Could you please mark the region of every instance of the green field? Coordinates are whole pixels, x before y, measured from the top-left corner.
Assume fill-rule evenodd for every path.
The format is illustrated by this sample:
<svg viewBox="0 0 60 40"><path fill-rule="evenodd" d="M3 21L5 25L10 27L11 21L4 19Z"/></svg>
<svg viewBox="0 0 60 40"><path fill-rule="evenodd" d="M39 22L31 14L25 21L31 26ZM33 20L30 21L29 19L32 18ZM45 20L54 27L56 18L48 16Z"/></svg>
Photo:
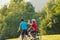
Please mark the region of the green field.
<svg viewBox="0 0 60 40"><path fill-rule="evenodd" d="M45 36L41 36L41 40L60 40L60 35L43 35ZM6 39L9 40L18 40L20 38L13 38L11 39Z"/></svg>

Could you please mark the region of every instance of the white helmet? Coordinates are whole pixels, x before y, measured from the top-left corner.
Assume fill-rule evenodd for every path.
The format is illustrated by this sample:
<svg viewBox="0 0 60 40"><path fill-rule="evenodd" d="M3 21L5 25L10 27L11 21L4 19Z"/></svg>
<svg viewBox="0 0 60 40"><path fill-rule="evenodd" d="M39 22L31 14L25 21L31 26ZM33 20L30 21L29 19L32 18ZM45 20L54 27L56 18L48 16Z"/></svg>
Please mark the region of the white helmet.
<svg viewBox="0 0 60 40"><path fill-rule="evenodd" d="M37 21L34 19L32 19L32 21Z"/></svg>

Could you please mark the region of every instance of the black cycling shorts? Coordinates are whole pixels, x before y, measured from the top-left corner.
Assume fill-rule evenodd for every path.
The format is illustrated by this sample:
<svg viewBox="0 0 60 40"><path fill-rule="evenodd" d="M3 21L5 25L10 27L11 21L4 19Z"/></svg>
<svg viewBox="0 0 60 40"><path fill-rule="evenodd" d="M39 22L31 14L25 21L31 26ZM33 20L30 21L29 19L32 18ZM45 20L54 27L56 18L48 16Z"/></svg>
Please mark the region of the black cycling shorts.
<svg viewBox="0 0 60 40"><path fill-rule="evenodd" d="M22 33L22 35L28 35L28 34L27 30L23 30Z"/></svg>

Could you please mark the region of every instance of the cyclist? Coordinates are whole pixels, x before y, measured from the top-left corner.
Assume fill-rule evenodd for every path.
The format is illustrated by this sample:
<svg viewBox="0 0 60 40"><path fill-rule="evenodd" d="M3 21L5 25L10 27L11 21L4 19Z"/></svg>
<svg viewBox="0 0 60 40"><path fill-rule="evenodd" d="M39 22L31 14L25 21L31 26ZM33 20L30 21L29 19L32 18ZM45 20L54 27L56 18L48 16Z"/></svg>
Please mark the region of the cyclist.
<svg viewBox="0 0 60 40"><path fill-rule="evenodd" d="M27 38L28 34L28 31L27 33L28 27L28 23L23 19L21 19L21 23L19 24L18 33L22 28L22 33L21 31L22 36L22 40L24 39L24 34Z"/></svg>
<svg viewBox="0 0 60 40"><path fill-rule="evenodd" d="M35 19L32 19L32 22L30 24L31 28L30 26L29 31L32 27L33 31L32 29L31 34L32 35L34 39L36 39L36 35L38 31L38 27Z"/></svg>

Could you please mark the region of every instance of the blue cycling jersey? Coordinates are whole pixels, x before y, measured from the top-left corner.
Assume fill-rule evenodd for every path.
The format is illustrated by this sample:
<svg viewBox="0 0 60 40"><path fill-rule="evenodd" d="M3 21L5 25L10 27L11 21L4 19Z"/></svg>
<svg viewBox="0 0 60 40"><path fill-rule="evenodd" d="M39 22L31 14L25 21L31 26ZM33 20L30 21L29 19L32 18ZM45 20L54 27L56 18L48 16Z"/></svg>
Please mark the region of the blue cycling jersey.
<svg viewBox="0 0 60 40"><path fill-rule="evenodd" d="M28 29L28 25L26 21L25 23L24 21L20 23L20 28L22 28L22 30L27 30Z"/></svg>

